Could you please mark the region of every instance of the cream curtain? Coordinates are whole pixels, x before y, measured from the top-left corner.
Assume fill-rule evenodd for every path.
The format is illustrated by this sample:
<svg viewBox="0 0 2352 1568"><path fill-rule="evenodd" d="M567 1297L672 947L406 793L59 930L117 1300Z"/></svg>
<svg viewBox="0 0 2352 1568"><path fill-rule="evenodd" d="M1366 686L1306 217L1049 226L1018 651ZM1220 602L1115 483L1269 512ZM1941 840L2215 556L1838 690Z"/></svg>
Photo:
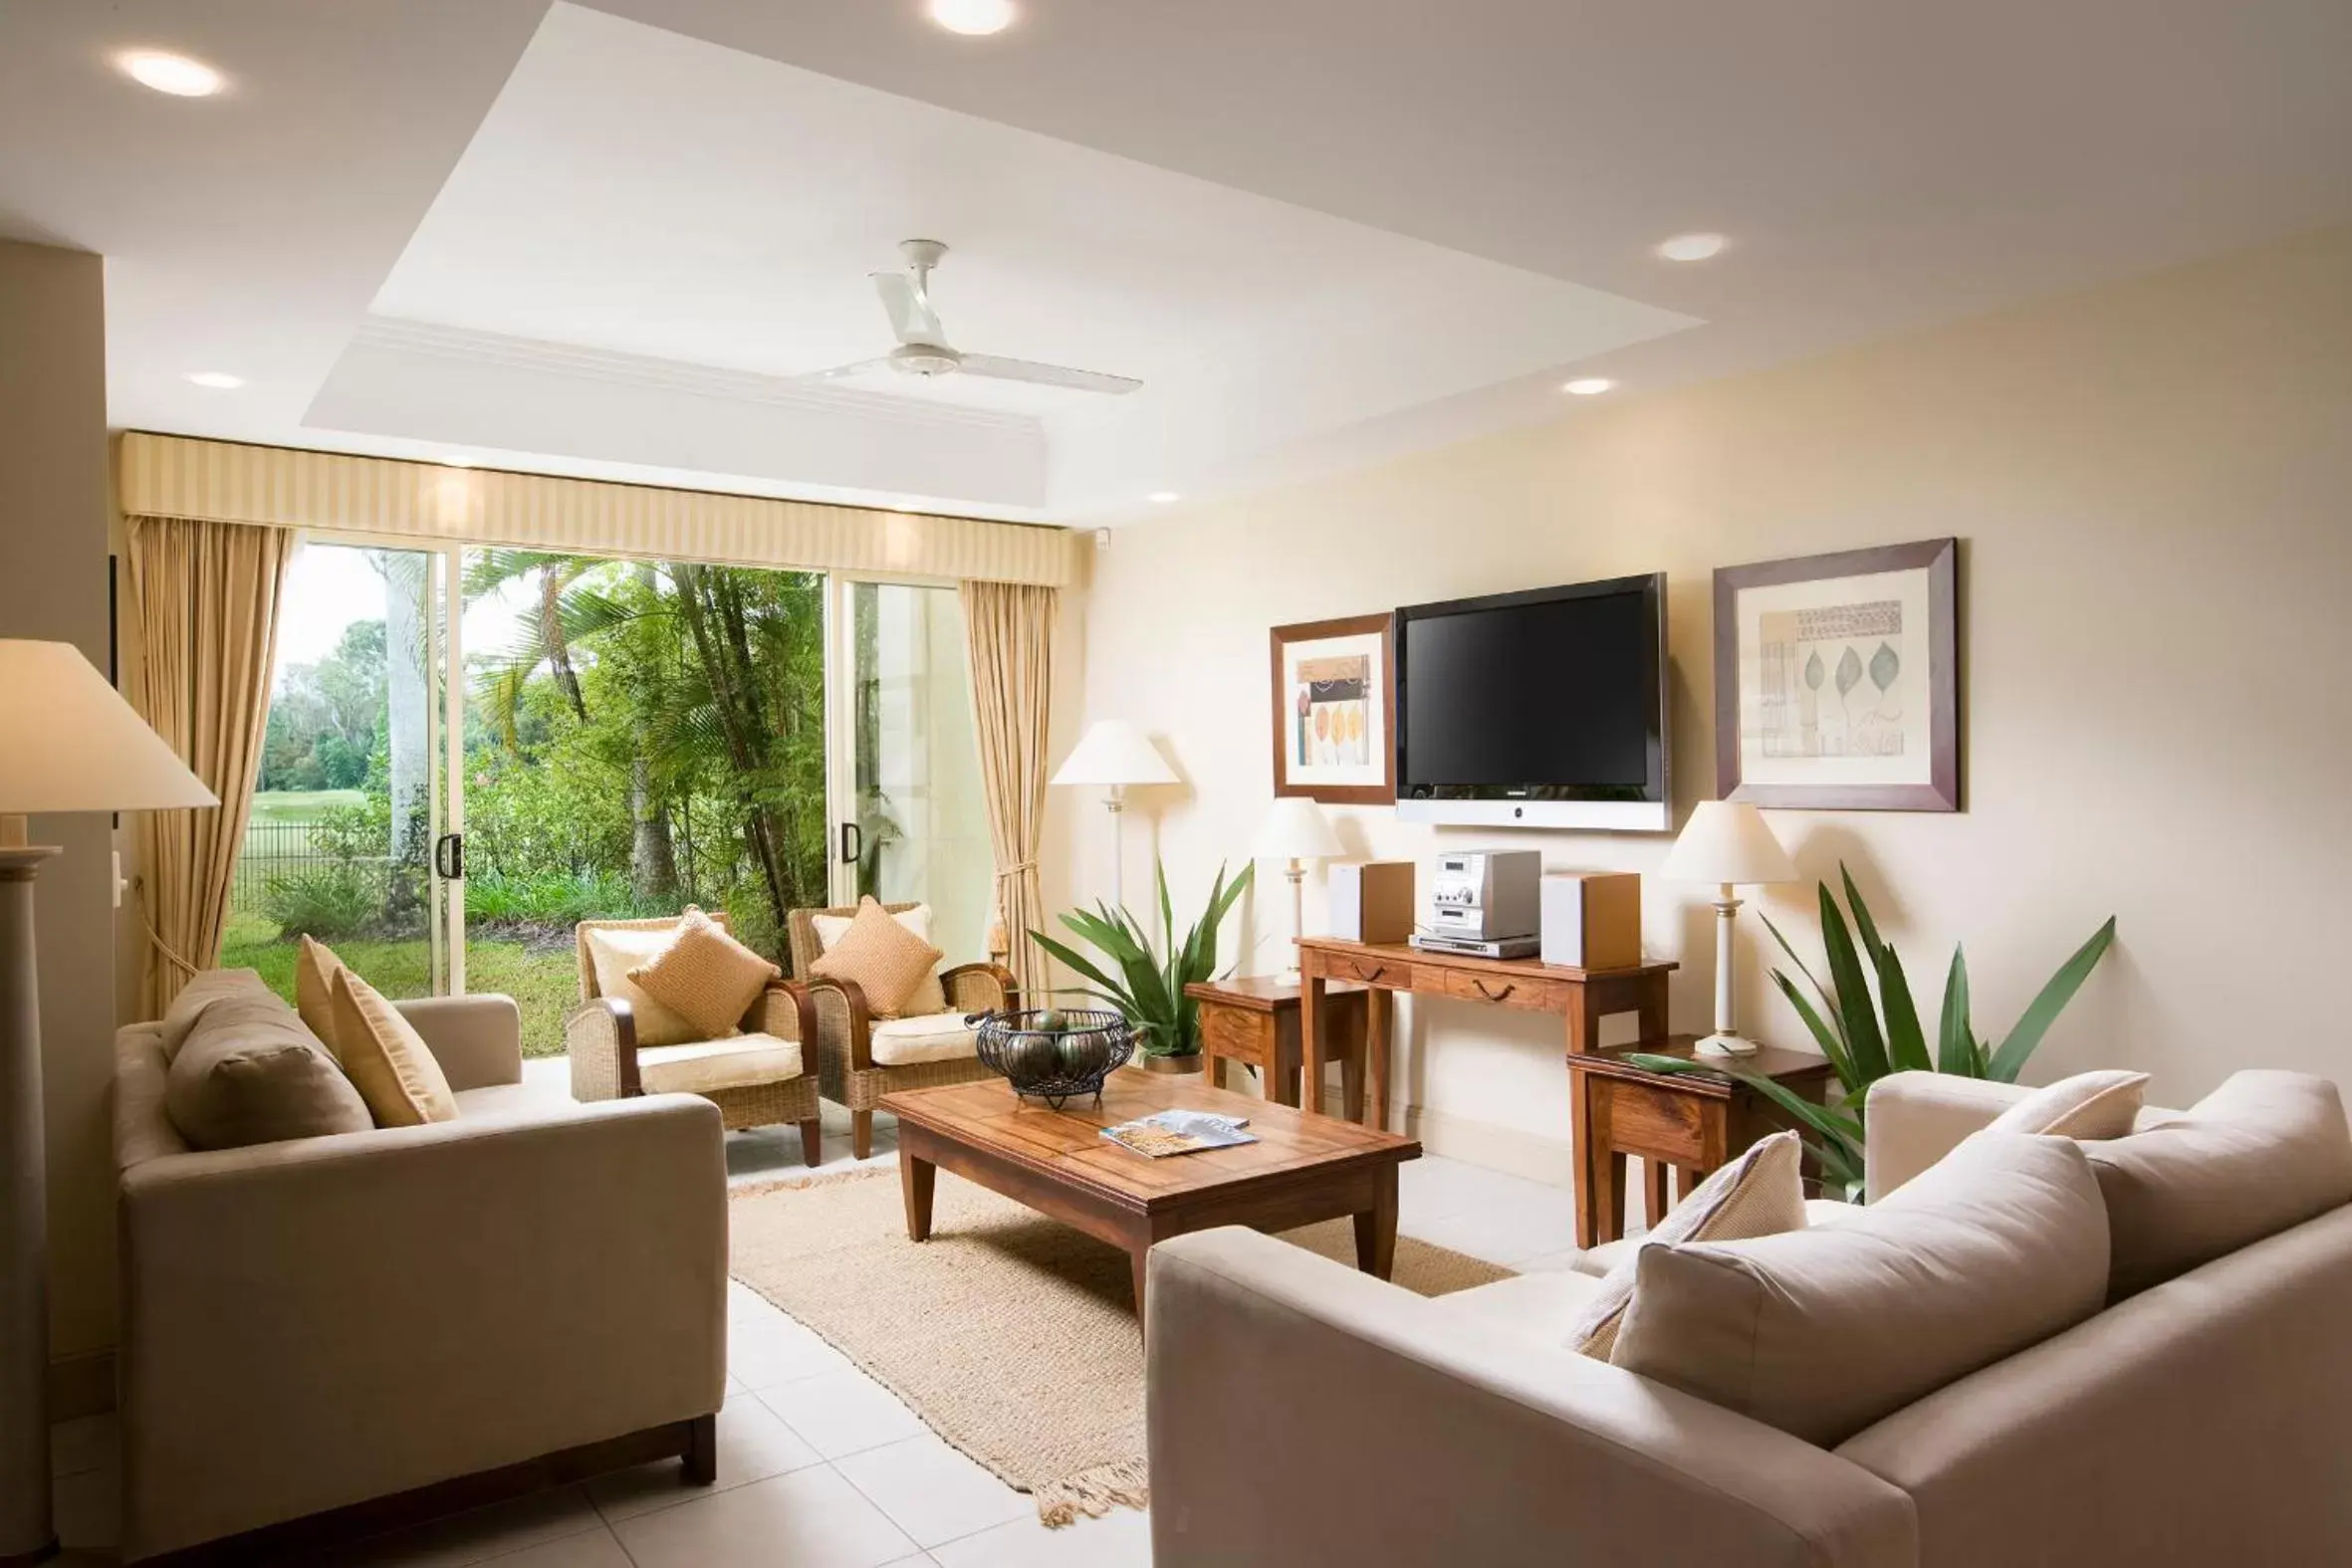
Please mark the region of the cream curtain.
<svg viewBox="0 0 2352 1568"><path fill-rule="evenodd" d="M1046 802L1048 730L1052 699L1052 650L1059 596L1057 588L995 581L966 581L960 584L976 713L981 767L996 870L994 923L1004 933L1010 964L1025 994L1038 995L1046 979L1042 961L1026 934L1044 925L1043 891L1038 866Z"/></svg>
<svg viewBox="0 0 2352 1568"><path fill-rule="evenodd" d="M126 520L129 585L140 642L135 703L142 715L223 803L214 809L140 813L136 819L142 910L150 942L142 975L143 1016L159 1017L190 973L216 964L259 766L267 718L280 594L297 536L287 529L134 515Z"/></svg>

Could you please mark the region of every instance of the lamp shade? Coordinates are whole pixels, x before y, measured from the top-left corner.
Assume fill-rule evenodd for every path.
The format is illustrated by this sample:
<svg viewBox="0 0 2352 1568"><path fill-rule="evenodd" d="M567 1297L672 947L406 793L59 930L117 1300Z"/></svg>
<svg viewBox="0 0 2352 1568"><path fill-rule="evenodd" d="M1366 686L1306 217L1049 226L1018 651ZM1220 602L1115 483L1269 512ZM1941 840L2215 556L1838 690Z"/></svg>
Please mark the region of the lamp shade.
<svg viewBox="0 0 2352 1568"><path fill-rule="evenodd" d="M1253 849L1253 858L1264 860L1325 860L1337 858L1344 852L1334 829L1315 801L1304 796L1278 796L1262 826Z"/></svg>
<svg viewBox="0 0 2352 1568"><path fill-rule="evenodd" d="M216 797L73 644L52 641L0 639L0 814L198 807L218 805Z"/></svg>
<svg viewBox="0 0 2352 1568"><path fill-rule="evenodd" d="M1798 871L1754 804L1746 801L1708 801L1699 803L1671 849L1660 874L1679 882L1725 885L1783 883L1798 880Z"/></svg>
<svg viewBox="0 0 2352 1568"><path fill-rule="evenodd" d="M1170 784L1179 781L1150 739L1132 724L1122 720L1102 720L1091 726L1052 779L1053 784L1109 785Z"/></svg>

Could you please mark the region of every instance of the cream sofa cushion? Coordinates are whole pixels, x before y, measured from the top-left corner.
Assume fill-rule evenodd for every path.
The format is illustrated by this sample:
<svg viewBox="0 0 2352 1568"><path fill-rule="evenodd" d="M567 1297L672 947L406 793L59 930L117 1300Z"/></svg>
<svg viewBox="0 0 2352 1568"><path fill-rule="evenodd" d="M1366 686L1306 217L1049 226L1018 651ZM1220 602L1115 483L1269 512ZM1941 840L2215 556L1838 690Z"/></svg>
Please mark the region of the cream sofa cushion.
<svg viewBox="0 0 2352 1568"><path fill-rule="evenodd" d="M367 1131L373 1124L366 1103L345 1073L282 1000L265 992L258 996L228 994L211 997L198 1010L165 1075L164 1110L173 1127L190 1148L216 1150L340 1133Z"/></svg>
<svg viewBox="0 0 2352 1568"><path fill-rule="evenodd" d="M1642 1246L1637 1255L1637 1286L1611 1359L1617 1365L1827 1448L1973 1371L2042 1341L2099 1312L2106 1296L2107 1211L2082 1146L2067 1139L2006 1134L1972 1139L1901 1190L1835 1225L1740 1241Z"/></svg>
<svg viewBox="0 0 2352 1568"><path fill-rule="evenodd" d="M724 1036L740 1028L750 1008L771 981L781 980L781 969L734 938L698 908L688 906L668 944L645 963L629 970L626 978L659 1003L686 1018L706 1039Z"/></svg>
<svg viewBox="0 0 2352 1568"><path fill-rule="evenodd" d="M306 934L299 938L295 964L295 1007L304 1024L340 1059L340 1051L335 1035L332 984L334 975L345 968L343 962L327 947Z"/></svg>
<svg viewBox="0 0 2352 1568"><path fill-rule="evenodd" d="M649 963L666 949L677 933L674 925L648 929L590 927L586 933L598 996L629 1004L636 1042L640 1047L698 1041L706 1036L693 1023L643 991L629 976L631 971Z"/></svg>
<svg viewBox="0 0 2352 1568"><path fill-rule="evenodd" d="M1787 1130L1764 1137L1704 1180L1695 1190L1681 1200L1642 1240L1644 1245L1752 1238L1801 1229L1808 1223L1802 1188L1802 1144L1796 1133ZM1600 1280L1600 1287L1568 1322L1565 1341L1567 1348L1596 1359L1609 1360L1625 1313L1636 1291L1637 1256L1628 1256Z"/></svg>
<svg viewBox="0 0 2352 1568"><path fill-rule="evenodd" d="M2112 1250L2109 1298L2116 1301L2352 1201L2352 1139L2339 1091L2332 1080L2280 1070L2242 1070L2168 1125L2084 1147L2107 1206Z"/></svg>
<svg viewBox="0 0 2352 1568"><path fill-rule="evenodd" d="M189 978L157 1023L158 1042L167 1063L176 1056L203 1011L215 1002L227 997L274 997L255 969L231 969L202 971Z"/></svg>
<svg viewBox="0 0 2352 1568"><path fill-rule="evenodd" d="M648 1093L688 1093L707 1094L726 1089L748 1087L798 1078L805 1069L800 1042L763 1033L746 1033L709 1041L639 1049L636 1057L641 1088Z"/></svg>
<svg viewBox="0 0 2352 1568"><path fill-rule="evenodd" d="M2040 1134L2084 1140L2104 1140L2128 1135L2141 1109L2149 1074L2118 1070L2099 1070L2077 1074L2033 1091L1990 1122L1983 1132Z"/></svg>
<svg viewBox="0 0 2352 1568"><path fill-rule="evenodd" d="M342 1063L378 1127L403 1127L455 1120L459 1114L452 1091L433 1054L413 1027L388 1001L347 968L335 975L332 989L337 1036L342 1049Z"/></svg>
<svg viewBox="0 0 2352 1568"><path fill-rule="evenodd" d="M934 1061L970 1058L976 1055L975 1032L964 1023L962 1012L945 1012L926 1015L913 1015L874 1021L869 1030L871 1057L877 1065L901 1066Z"/></svg>
<svg viewBox="0 0 2352 1568"><path fill-rule="evenodd" d="M1621 1237L1579 1252L1568 1265L1575 1271L1597 1278L1605 1276L1632 1256L1647 1236L1646 1232ZM1804 1201L1807 1226L1818 1226L1836 1223L1857 1211L1858 1206L1836 1199L1811 1198Z"/></svg>
<svg viewBox="0 0 2352 1568"><path fill-rule="evenodd" d="M900 1009L902 1015L913 1016L942 1012L948 1009L948 1001L937 971L933 968L917 985ZM853 917L819 914L812 917L821 955L830 950L853 924ZM926 904L917 904L909 908L892 913L891 917L927 945L931 945L932 909Z"/></svg>
<svg viewBox="0 0 2352 1568"><path fill-rule="evenodd" d="M911 1012L910 1005L943 956L938 949L893 918L870 896L862 900L848 928L811 965L812 976L856 984L873 1017L890 1018Z"/></svg>
<svg viewBox="0 0 2352 1568"><path fill-rule="evenodd" d="M1546 1269L1513 1276L1436 1298L1445 1312L1461 1314L1478 1328L1496 1328L1532 1338L1552 1347L1566 1346L1562 1326L1573 1321L1603 1288L1603 1280L1567 1269Z"/></svg>

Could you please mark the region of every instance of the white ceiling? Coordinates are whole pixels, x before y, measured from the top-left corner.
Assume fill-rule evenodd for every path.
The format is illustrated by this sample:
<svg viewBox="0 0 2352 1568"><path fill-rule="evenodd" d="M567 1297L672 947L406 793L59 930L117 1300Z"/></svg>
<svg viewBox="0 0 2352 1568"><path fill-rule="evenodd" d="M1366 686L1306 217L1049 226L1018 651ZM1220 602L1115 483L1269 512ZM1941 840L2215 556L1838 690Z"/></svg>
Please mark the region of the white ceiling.
<svg viewBox="0 0 2352 1568"><path fill-rule="evenodd" d="M1156 488L1198 495L1574 410L1556 391L1563 373L1616 375L1622 397L1945 320L2352 217L2352 7L2335 0L1987 0L1959 8L1800 0L1759 6L1547 0L1033 1L1001 38L953 38L920 20L918 0L603 0L597 11L531 0L33 0L0 9L0 232L108 254L111 399L118 424L405 455L469 454L517 466L1026 517L1116 521ZM914 233L952 244L935 296L959 346L1145 377L1131 399L973 399L975 384L793 379L884 346L883 318L862 278ZM123 82L106 62L127 46L174 48L221 66L235 90L213 102L164 100ZM1678 268L1647 247L1693 227L1735 237L1718 261ZM215 367L249 378L236 393L204 393L180 374Z"/></svg>

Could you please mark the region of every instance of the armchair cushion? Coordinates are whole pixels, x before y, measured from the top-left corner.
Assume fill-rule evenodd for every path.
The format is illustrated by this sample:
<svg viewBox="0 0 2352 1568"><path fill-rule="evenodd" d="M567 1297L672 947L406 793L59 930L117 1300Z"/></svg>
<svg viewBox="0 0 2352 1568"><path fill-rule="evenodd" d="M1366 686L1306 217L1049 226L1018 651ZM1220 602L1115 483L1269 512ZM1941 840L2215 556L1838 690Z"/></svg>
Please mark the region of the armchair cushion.
<svg viewBox="0 0 2352 1568"><path fill-rule="evenodd" d="M938 974L935 968L926 974L898 1009L902 1015L913 1016L947 1011L950 1005ZM855 917L819 913L811 918L821 955L830 952L854 922ZM894 920L927 945L931 945L930 930L932 912L928 904L916 904L907 908L888 912Z"/></svg>
<svg viewBox="0 0 2352 1568"><path fill-rule="evenodd" d="M681 917L672 942L645 963L628 971L627 978L659 1003L682 1015L707 1038L726 1036L742 1026L747 1012L771 981L781 980L781 969L735 939L698 908L690 905Z"/></svg>
<svg viewBox="0 0 2352 1568"><path fill-rule="evenodd" d="M749 1033L703 1042L693 1042L638 1049L636 1059L640 1085L645 1093L686 1093L707 1094L726 1089L753 1086L798 1078L805 1069L800 1042L764 1033Z"/></svg>
<svg viewBox="0 0 2352 1568"><path fill-rule="evenodd" d="M334 976L346 967L333 951L306 934L299 939L295 965L295 1008L302 1021L340 1061L341 1051L335 1035L332 984Z"/></svg>
<svg viewBox="0 0 2352 1568"><path fill-rule="evenodd" d="M378 1127L404 1127L456 1120L458 1109L445 1075L413 1025L370 986L347 969L337 973L332 984L336 1028L344 1066Z"/></svg>
<svg viewBox="0 0 2352 1568"><path fill-rule="evenodd" d="M281 999L267 995L216 997L201 1008L165 1076L164 1109L173 1127L193 1149L220 1150L339 1133L365 1131L374 1126L367 1105L350 1079Z"/></svg>
<svg viewBox="0 0 2352 1568"><path fill-rule="evenodd" d="M862 901L847 930L810 967L813 976L853 982L860 988L875 1018L895 1018L902 1014L927 978L937 987L935 970L943 954L925 938L917 936L869 896Z"/></svg>
<svg viewBox="0 0 2352 1568"><path fill-rule="evenodd" d="M902 1066L925 1062L969 1058L976 1056L975 1034L958 1011L923 1015L911 1015L874 1021L869 1034L872 1061L878 1066Z"/></svg>
<svg viewBox="0 0 2352 1568"><path fill-rule="evenodd" d="M677 934L675 924L643 929L621 926L588 926L584 932L597 996L629 1004L636 1041L639 1046L680 1044L703 1039L704 1032L682 1015L655 999L629 978L631 972L657 958Z"/></svg>

